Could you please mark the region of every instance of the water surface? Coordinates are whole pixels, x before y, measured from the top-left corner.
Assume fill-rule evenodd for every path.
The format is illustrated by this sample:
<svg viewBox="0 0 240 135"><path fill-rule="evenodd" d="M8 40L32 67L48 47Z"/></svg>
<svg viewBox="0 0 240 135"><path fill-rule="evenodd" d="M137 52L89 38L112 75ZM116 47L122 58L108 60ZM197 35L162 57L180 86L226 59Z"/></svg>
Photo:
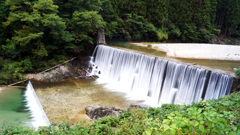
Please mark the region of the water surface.
<svg viewBox="0 0 240 135"><path fill-rule="evenodd" d="M0 87L0 128L4 126L10 125L14 125L29 126L31 121L30 114L25 106L24 96L23 95L25 90L24 88L12 87Z"/></svg>
<svg viewBox="0 0 240 135"><path fill-rule="evenodd" d="M106 88L104 84L99 84L95 80L79 79L71 80L63 80L59 82L50 82L32 81L33 86L40 101L51 123L59 123L65 121L74 122L76 115L81 114L86 114L85 109L88 106L96 105L101 106L105 106L110 107L112 106L118 109L127 109L131 104L140 103L136 101L131 101L124 98L124 93L114 92Z"/></svg>

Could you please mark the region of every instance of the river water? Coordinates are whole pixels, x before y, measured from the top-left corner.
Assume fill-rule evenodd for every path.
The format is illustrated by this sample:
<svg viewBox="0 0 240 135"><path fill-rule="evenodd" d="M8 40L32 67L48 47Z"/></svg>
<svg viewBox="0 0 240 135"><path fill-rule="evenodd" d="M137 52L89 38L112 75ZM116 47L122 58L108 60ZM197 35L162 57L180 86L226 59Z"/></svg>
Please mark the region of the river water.
<svg viewBox="0 0 240 135"><path fill-rule="evenodd" d="M13 87L0 87L0 128L4 126L13 125L20 125L29 126L31 121L30 114L26 107L25 106L24 96L23 95L26 89L25 88Z"/></svg>
<svg viewBox="0 0 240 135"><path fill-rule="evenodd" d="M94 80L82 79L73 79L71 80L63 80L59 82L50 83L46 82L32 81L33 86L44 109L50 121L50 122L59 123L64 120L65 121L73 122L76 121L76 115L81 114L85 114L85 107L95 105L101 106L105 106L110 107L112 106L118 109L127 109L132 104L136 104L141 102L137 101L127 100L124 96L126 94L112 91L110 89L106 88L106 84L101 84Z"/></svg>
<svg viewBox="0 0 240 135"><path fill-rule="evenodd" d="M123 93L115 92L110 90L105 87L105 84L99 84L96 80L78 79L73 79L71 80L63 80L59 82L52 82L32 81L33 86L40 101L51 123L61 123L62 121L75 122L78 120L84 120L86 119L76 118L76 115L81 114L87 113L83 110L88 106L94 105L111 107L112 106L118 109L122 109L126 110L132 104L137 104L142 101L134 101L128 100L124 98L125 94ZM32 119L30 116L30 113L26 107L26 103L24 95L26 88L12 87L1 87L0 94L0 130L6 126L11 125L15 125L26 126L31 127Z"/></svg>

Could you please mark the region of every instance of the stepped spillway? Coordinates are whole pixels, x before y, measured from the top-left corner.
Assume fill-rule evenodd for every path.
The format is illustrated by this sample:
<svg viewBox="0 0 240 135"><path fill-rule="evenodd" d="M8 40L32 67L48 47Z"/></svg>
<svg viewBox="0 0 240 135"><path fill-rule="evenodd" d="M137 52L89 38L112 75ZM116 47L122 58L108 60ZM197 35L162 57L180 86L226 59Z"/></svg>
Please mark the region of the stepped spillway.
<svg viewBox="0 0 240 135"><path fill-rule="evenodd" d="M233 77L226 75L217 73L207 70L173 62L137 53L127 51L106 46L102 45L98 45L94 51L92 61L91 61L94 66L94 68L92 72L100 77L97 81L104 83L108 83L111 88L119 91L126 92L130 97L135 99L146 100L146 102L153 106L158 106L162 104L168 103L181 104L188 104L199 101L201 99L209 100L210 99L216 99L222 96L229 94L232 86L233 81Z"/></svg>

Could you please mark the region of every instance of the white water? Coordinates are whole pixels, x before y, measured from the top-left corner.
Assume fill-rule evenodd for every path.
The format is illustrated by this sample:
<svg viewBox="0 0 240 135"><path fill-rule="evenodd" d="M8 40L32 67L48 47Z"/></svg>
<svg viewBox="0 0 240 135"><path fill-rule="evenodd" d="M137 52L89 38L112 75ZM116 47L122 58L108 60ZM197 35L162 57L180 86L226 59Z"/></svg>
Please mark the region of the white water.
<svg viewBox="0 0 240 135"><path fill-rule="evenodd" d="M101 83L107 83L107 85L110 89L115 90L122 92L126 92L131 98L141 100L146 100L146 103L152 106L159 106L166 103L184 104L188 104L199 101L201 99L209 100L210 99L215 99L230 93L231 87L233 82L233 78L229 76L221 74L216 73L206 70L172 62L166 60L162 60L157 58L135 53L113 48L107 46L99 45L94 52L92 62L95 66L93 72L93 73L98 75L100 78L97 80Z"/></svg>
<svg viewBox="0 0 240 135"><path fill-rule="evenodd" d="M27 103L27 109L28 107L31 114L32 122L32 126L36 131L39 127L44 126L50 126L50 123L47 116L46 115L40 102L30 81L29 80L27 87L27 89L24 95Z"/></svg>

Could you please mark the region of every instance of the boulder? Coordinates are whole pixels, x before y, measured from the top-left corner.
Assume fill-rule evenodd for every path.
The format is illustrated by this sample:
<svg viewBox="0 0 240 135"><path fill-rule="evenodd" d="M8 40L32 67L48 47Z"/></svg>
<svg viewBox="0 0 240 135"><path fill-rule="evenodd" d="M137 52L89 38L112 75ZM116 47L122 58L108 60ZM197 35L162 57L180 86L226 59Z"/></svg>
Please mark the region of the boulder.
<svg viewBox="0 0 240 135"><path fill-rule="evenodd" d="M136 108L145 108L143 106L136 104L131 104L129 108L127 109L130 110Z"/></svg>
<svg viewBox="0 0 240 135"><path fill-rule="evenodd" d="M85 108L86 112L87 115L93 120L99 120L103 117L112 115L110 116L116 116L116 117L120 116L120 115L123 111L119 109L117 109L114 107L109 108L105 106L101 107L97 106L90 106Z"/></svg>
<svg viewBox="0 0 240 135"><path fill-rule="evenodd" d="M90 124L92 121L91 120L86 113L86 112L87 111L83 110L81 111L80 111L75 115L72 117L70 117L70 121L75 122L83 121L83 120L87 123L85 124Z"/></svg>

